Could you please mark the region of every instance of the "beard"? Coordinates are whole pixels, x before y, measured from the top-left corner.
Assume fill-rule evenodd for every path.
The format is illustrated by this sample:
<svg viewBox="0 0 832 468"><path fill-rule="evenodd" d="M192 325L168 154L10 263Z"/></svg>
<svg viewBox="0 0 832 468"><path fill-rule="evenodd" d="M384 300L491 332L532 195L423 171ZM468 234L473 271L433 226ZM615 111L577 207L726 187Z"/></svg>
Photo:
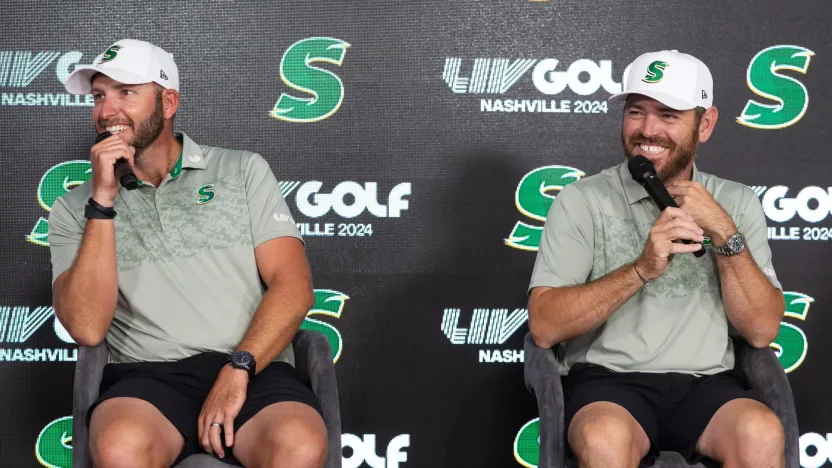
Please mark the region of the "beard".
<svg viewBox="0 0 832 468"><path fill-rule="evenodd" d="M133 142L126 142L137 150L133 159L138 159L141 154L156 141L161 134L164 128L164 118L162 96L160 92L156 97L154 111L145 119L136 126L133 120L126 122L113 122L99 121L99 126L104 127L111 125L120 125L125 124L134 128L135 136Z"/></svg>
<svg viewBox="0 0 832 468"><path fill-rule="evenodd" d="M164 118L161 92L157 96L155 108L152 114L140 123L136 131L134 140L131 144L136 150L134 158L138 158L144 150L151 146L158 138L164 128Z"/></svg>
<svg viewBox="0 0 832 468"><path fill-rule="evenodd" d="M689 166L694 157L699 144L698 133L698 124L686 139L678 144L668 139L661 137L649 138L640 133L637 134L628 142L622 131L622 144L624 149L625 155L628 160L637 155L636 148L641 144L656 145L668 148L669 156L661 168L657 168L657 174L663 183L676 177L685 169Z"/></svg>

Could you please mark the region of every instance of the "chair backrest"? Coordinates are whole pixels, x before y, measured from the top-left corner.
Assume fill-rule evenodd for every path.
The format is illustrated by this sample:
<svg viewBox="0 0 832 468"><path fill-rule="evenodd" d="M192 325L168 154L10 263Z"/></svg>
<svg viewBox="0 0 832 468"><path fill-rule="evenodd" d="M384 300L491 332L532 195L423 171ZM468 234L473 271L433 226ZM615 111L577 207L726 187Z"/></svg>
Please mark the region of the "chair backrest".
<svg viewBox="0 0 832 468"><path fill-rule="evenodd" d="M91 459L89 451L89 446L87 422L89 408L98 397L100 383L103 370L109 358L109 349L104 341L95 347L79 346L74 378L73 395L73 467L86 468L91 467Z"/></svg>

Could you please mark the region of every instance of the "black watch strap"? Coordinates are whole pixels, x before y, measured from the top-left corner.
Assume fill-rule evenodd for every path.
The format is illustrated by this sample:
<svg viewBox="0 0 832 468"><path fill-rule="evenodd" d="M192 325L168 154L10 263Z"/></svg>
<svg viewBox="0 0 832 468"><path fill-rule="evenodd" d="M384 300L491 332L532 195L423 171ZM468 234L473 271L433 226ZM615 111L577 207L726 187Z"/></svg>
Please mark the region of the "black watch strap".
<svg viewBox="0 0 832 468"><path fill-rule="evenodd" d="M105 207L94 201L93 198L89 198L88 203L85 207L84 216L88 219L114 219L117 214L113 207Z"/></svg>

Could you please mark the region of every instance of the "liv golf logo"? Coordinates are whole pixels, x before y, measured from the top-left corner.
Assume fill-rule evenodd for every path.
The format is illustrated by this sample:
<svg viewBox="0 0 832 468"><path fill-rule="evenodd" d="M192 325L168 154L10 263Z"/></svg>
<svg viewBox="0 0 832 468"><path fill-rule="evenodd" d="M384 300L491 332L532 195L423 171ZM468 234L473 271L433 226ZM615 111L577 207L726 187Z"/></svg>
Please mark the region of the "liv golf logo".
<svg viewBox="0 0 832 468"><path fill-rule="evenodd" d="M445 308L441 325L441 330L453 345L469 345L486 346L479 349L478 357L479 363L522 363L524 359L524 349L493 349L499 345L504 345L528 320L528 310L524 308L516 308L511 312L504 308L477 308L473 310L470 328L459 328L461 309L457 308Z"/></svg>
<svg viewBox="0 0 832 468"><path fill-rule="evenodd" d="M832 240L832 229L822 225L832 213L832 187L807 186L799 189L793 189L787 186L779 185L770 187L764 186L752 186L751 188L761 199L761 203L765 214L768 219L781 225L768 227L768 238L772 240L786 240L827 241Z"/></svg>
<svg viewBox="0 0 832 468"><path fill-rule="evenodd" d="M786 71L806 74L814 52L803 47L788 45L780 45L767 48L761 51L751 60L747 72L747 85L754 93L770 102L758 102L750 99L737 120L739 124L754 128L767 130L784 128L794 124L802 118L808 108L809 98L807 88L797 79L780 73Z"/></svg>
<svg viewBox="0 0 832 468"><path fill-rule="evenodd" d="M314 66L315 62L342 66L349 44L342 40L326 37L314 37L301 40L291 45L283 55L280 65L280 76L282 81L292 89L299 91L301 95L282 94L269 114L272 118L292 122L314 122L325 119L337 112L344 99L344 87L340 78L328 70Z"/></svg>
<svg viewBox="0 0 832 468"><path fill-rule="evenodd" d="M583 177L585 173L578 169L572 167L555 165L537 168L524 175L517 187L515 194L515 204L520 213L538 222L539 226L518 221L504 242L507 246L518 249L530 251L537 251L539 247L545 220L555 196L567 185Z"/></svg>
<svg viewBox="0 0 832 468"><path fill-rule="evenodd" d="M71 72L81 64L84 54L75 50L64 53L57 51L0 51L0 106L57 106L72 107L81 106L86 107L94 105L92 95L71 95L65 92L63 85Z"/></svg>
<svg viewBox="0 0 832 468"><path fill-rule="evenodd" d="M55 316L53 306L44 306L32 308L28 306L0 306L0 362L76 362L78 351L74 341ZM36 332L42 328L52 318L52 328L61 345L45 347L33 347L31 341Z"/></svg>
<svg viewBox="0 0 832 468"><path fill-rule="evenodd" d="M329 187L322 181L279 181L281 192L285 199L290 200L290 196L294 198L296 211L301 215L311 219L311 222L298 222L297 226L302 236L347 237L369 237L377 232L378 226L367 220L367 214L376 219L391 218L400 218L403 212L409 209L410 205L408 198L412 192L412 184L408 182L399 183L389 188L381 189L377 182L366 182L362 184L352 181L344 181ZM339 222L328 222L333 217L340 218ZM355 218L363 217L360 221Z"/></svg>
<svg viewBox="0 0 832 468"><path fill-rule="evenodd" d="M607 113L606 96L594 97L602 88L609 95L621 92L621 84L613 79L612 61L581 59L570 64L562 63L558 59L548 58L540 60L534 59L479 58L473 60L456 57L446 58L442 76L450 91L456 94L467 94L487 96L479 99L480 112L572 113ZM531 70L531 83L536 90L535 94L520 96L510 92ZM568 89L577 99L552 99Z"/></svg>

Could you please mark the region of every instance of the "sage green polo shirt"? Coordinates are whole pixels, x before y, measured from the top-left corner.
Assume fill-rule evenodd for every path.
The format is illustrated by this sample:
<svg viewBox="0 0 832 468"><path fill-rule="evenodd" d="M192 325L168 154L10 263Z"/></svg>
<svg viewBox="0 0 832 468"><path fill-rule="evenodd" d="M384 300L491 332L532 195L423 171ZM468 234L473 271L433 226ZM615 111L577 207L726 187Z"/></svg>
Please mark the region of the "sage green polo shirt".
<svg viewBox="0 0 832 468"><path fill-rule="evenodd" d="M709 249L705 256L697 258L692 254L676 254L663 275L638 291L597 329L568 341L559 348L558 358L563 375L574 363L585 362L600 365L619 372L676 372L706 376L734 367L734 354L720 289L719 274L714 253ZM645 245L649 232L660 212L641 185L634 183L625 163L567 185L555 198L548 214L529 288L574 286L596 280L637 258ZM694 166L692 180L701 183L731 216L746 240L746 245L760 269L775 287L782 289L773 269L764 214L758 198L751 188L701 172Z"/></svg>
<svg viewBox="0 0 832 468"><path fill-rule="evenodd" d="M182 132L183 150L176 165L157 188L145 181L134 191L121 189L115 201L115 225L119 294L114 318L106 337L113 362L170 361L208 351L231 352L241 341L264 294L253 249L268 240L284 236L301 237L268 164L259 154L197 145ZM84 208L93 191L91 180L71 190L55 202L49 217L49 240L53 269L53 280L70 268L80 246L86 222ZM293 364L293 351L290 344L276 359Z"/></svg>

